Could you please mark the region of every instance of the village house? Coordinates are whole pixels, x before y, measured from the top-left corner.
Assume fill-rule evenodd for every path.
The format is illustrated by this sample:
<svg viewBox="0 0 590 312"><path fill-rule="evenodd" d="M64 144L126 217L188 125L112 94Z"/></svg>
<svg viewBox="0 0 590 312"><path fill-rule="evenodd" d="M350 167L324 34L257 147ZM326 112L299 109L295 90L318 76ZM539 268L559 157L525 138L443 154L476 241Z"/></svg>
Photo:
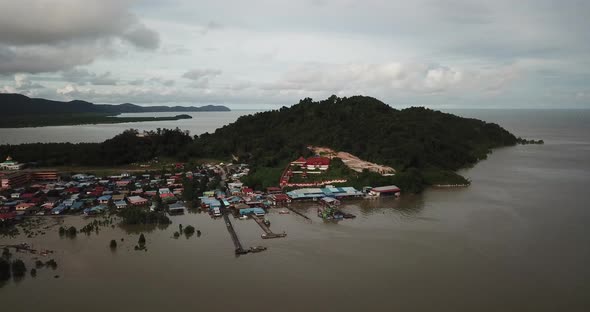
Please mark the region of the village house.
<svg viewBox="0 0 590 312"><path fill-rule="evenodd" d="M132 197L128 197L127 199L130 205L137 206L147 205L148 201L148 200L142 197L138 196L130 196Z"/></svg>
<svg viewBox="0 0 590 312"><path fill-rule="evenodd" d="M127 207L127 202L126 202L123 200L118 200L114 202L114 206L115 205L117 209L123 209Z"/></svg>

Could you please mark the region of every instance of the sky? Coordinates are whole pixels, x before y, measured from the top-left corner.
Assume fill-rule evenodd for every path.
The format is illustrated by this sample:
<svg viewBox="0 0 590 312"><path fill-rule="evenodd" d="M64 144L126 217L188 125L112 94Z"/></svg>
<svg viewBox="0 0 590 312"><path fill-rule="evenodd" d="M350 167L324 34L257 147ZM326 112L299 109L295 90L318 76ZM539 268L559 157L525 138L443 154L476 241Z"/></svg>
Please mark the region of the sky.
<svg viewBox="0 0 590 312"><path fill-rule="evenodd" d="M590 108L590 0L504 0L486 1L464 0L296 0L205 1L193 0L0 0L0 93L16 93L57 100L79 99L97 103L133 103L143 105L191 105L222 104L234 109L265 109L291 105L306 97L320 100L335 94L339 96L365 95L375 97L394 107L423 106L436 108Z"/></svg>

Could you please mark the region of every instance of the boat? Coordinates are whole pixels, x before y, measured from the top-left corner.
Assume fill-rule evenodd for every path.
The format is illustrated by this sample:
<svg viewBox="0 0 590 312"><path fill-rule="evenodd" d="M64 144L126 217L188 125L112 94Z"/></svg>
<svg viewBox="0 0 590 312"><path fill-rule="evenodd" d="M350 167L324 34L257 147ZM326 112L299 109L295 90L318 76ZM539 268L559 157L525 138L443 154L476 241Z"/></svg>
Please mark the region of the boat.
<svg viewBox="0 0 590 312"><path fill-rule="evenodd" d="M261 246L257 246L253 247L250 247L249 251L252 253L255 253L267 250L267 247Z"/></svg>

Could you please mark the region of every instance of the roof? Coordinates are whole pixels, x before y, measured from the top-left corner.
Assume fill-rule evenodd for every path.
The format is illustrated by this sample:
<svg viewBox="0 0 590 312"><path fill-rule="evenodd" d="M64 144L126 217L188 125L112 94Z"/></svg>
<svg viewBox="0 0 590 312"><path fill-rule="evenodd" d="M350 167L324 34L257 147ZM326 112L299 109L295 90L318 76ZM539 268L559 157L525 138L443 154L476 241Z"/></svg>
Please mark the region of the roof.
<svg viewBox="0 0 590 312"><path fill-rule="evenodd" d="M306 164L309 165L315 166L318 165L329 165L330 163L330 159L325 157L313 157L307 159Z"/></svg>
<svg viewBox="0 0 590 312"><path fill-rule="evenodd" d="M168 206L169 210L178 210L185 209L185 205L182 203L174 203L176 204L172 204Z"/></svg>
<svg viewBox="0 0 590 312"><path fill-rule="evenodd" d="M264 209L258 207L254 207L252 208L248 208L240 209L240 214L244 215L245 214L256 213L254 214L259 213L263 214L265 213Z"/></svg>
<svg viewBox="0 0 590 312"><path fill-rule="evenodd" d="M97 199L100 201L105 201L106 199L106 201L110 200L112 196L108 195L105 195L101 196Z"/></svg>
<svg viewBox="0 0 590 312"><path fill-rule="evenodd" d="M322 201L327 203L338 202L338 200L334 198L330 197L324 197L320 199Z"/></svg>
<svg viewBox="0 0 590 312"><path fill-rule="evenodd" d="M253 193L253 189L251 188L243 188L242 191L244 193Z"/></svg>
<svg viewBox="0 0 590 312"><path fill-rule="evenodd" d="M128 197L128 201L131 203L137 202L141 202L146 201L147 203L147 199L144 198L139 196L130 196L132 197Z"/></svg>
<svg viewBox="0 0 590 312"><path fill-rule="evenodd" d="M303 157L299 157L298 159L290 163L295 163L295 164L299 163L304 164L306 163L306 159Z"/></svg>
<svg viewBox="0 0 590 312"><path fill-rule="evenodd" d="M371 190L371 191L378 192L399 192L401 189L398 187L394 185L388 185L390 186L386 186L376 187L372 189Z"/></svg>
<svg viewBox="0 0 590 312"><path fill-rule="evenodd" d="M273 194L272 196L274 200L288 200L289 198L289 196L285 194Z"/></svg>

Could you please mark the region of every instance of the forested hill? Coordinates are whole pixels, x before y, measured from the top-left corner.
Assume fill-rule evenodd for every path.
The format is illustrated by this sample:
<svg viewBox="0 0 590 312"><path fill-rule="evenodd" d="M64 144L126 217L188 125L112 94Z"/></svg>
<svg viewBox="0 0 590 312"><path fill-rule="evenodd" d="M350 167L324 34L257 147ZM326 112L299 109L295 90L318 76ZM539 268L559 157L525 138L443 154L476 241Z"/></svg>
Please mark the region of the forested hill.
<svg viewBox="0 0 590 312"><path fill-rule="evenodd" d="M397 170L394 177L383 177L375 173L364 172L360 174L344 169L350 184L355 186L395 184L410 192L419 192L425 184L465 184L469 182L454 172L485 158L492 148L516 144L520 140L496 124L456 116L420 107L397 110L371 97L358 96L347 98L332 97L317 103L308 98L291 107L241 117L235 122L218 129L213 133L193 137L179 129L153 132L146 136L137 136L137 131L128 131L102 143L69 144L65 143L6 145L0 146L0 158L10 156L22 162L35 162L43 166L74 165L108 166L135 163L159 157L173 158L182 161L197 158L228 159L237 157L238 161L250 163L253 169L245 182L251 186L259 188L277 184L281 171L287 163L301 156L310 156L309 145L323 146L357 155L362 159L391 166Z"/></svg>
<svg viewBox="0 0 590 312"><path fill-rule="evenodd" d="M0 106L3 116L21 116L43 114L62 114L66 113L70 114L85 113L110 113L114 114L123 113L152 112L188 112L211 111L229 111L230 109L224 106L208 105L200 107L190 106L141 106L127 103L118 105L96 104L84 101L77 100L65 102L36 98L32 98L19 94L0 94Z"/></svg>
<svg viewBox="0 0 590 312"><path fill-rule="evenodd" d="M391 166L401 171L411 168L436 168L454 170L470 165L485 157L492 148L517 144L517 138L496 124L488 123L479 120L464 118L420 107L397 110L374 98L362 96L343 98L333 96L325 100L316 102L308 98L291 107L240 117L236 122L218 129L212 134L201 136L194 151L209 155L238 155L241 160L271 167L282 164L286 160L291 160L306 152L306 146L313 145L330 147L337 150L349 152L363 159Z"/></svg>

